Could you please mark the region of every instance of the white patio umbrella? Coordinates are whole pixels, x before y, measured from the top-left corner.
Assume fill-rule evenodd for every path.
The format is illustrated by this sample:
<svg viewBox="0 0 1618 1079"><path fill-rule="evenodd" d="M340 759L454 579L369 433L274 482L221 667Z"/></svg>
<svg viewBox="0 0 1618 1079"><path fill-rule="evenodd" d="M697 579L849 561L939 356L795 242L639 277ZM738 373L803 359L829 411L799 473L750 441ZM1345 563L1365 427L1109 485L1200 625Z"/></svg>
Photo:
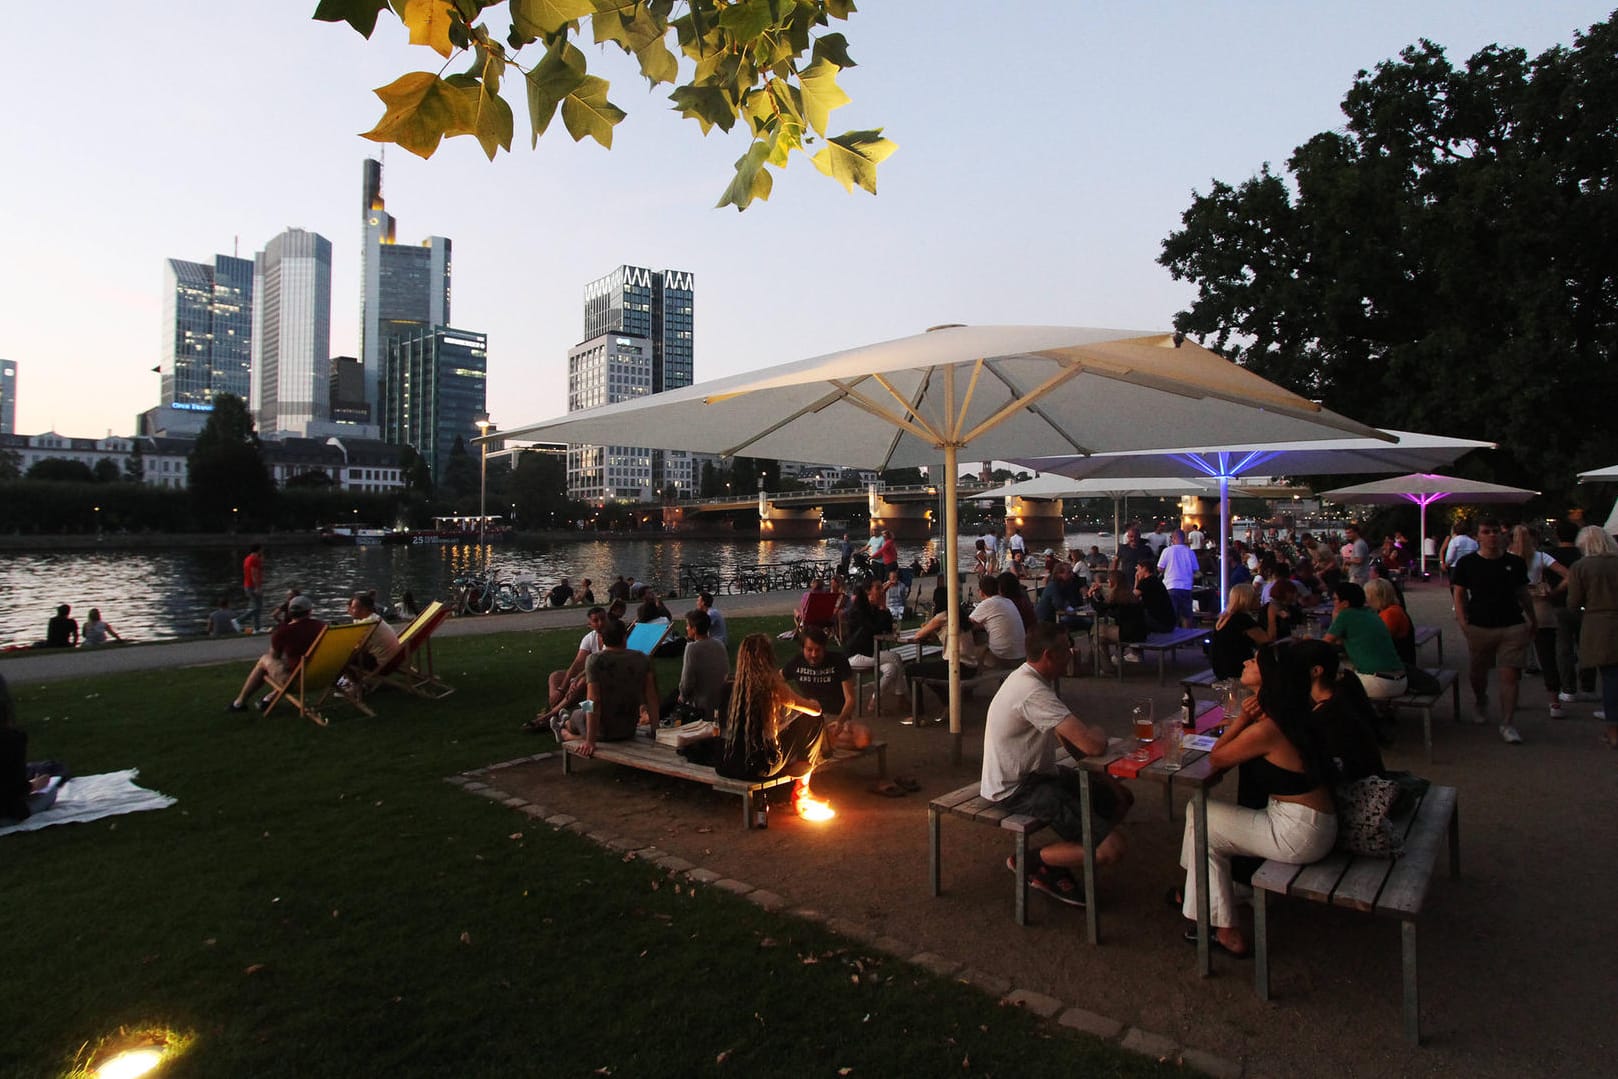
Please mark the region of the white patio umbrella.
<svg viewBox="0 0 1618 1079"><path fill-rule="evenodd" d="M973 496L972 500L984 502L1009 498L1060 499L1110 498L1113 502L1115 546L1120 543L1121 504L1131 497L1175 497L1183 495L1216 496L1218 491L1216 481L1178 476L1125 478L1103 477L1075 479L1057 474L1043 474L1030 479L1013 483Z"/></svg>
<svg viewBox="0 0 1618 1079"><path fill-rule="evenodd" d="M1355 437L1377 441L1385 436L1279 387L1203 348L1168 335L1104 329L1028 326L952 326L905 338L856 348L507 429L500 436L584 444L624 444L882 468L943 465L946 536L957 535L957 469L964 450L977 460L1056 452L1080 454L1239 438L1260 442ZM960 666L953 647L949 657L950 728L960 754ZM959 605L958 572L946 573L950 640L955 640Z"/></svg>
<svg viewBox="0 0 1618 1079"><path fill-rule="evenodd" d="M1220 489L1220 602L1228 595L1228 551L1230 535L1229 483L1246 475L1354 474L1433 468L1447 464L1473 449L1493 448L1495 443L1399 431L1377 431L1377 437L1270 442L1258 439L1220 445L1185 444L1185 448L1142 452L1099 453L1084 457L1010 458L1017 465L1075 477L1160 476L1168 472L1211 478Z"/></svg>
<svg viewBox="0 0 1618 1079"><path fill-rule="evenodd" d="M1537 496L1540 492L1497 484L1430 473L1416 473L1323 492L1322 497L1339 503L1392 504L1408 501L1420 507L1420 564L1425 573L1426 530L1426 509L1431 503L1452 497L1467 503L1521 503Z"/></svg>
<svg viewBox="0 0 1618 1079"><path fill-rule="evenodd" d="M1618 465L1578 473L1578 479L1580 483L1593 482L1604 482L1618 480Z"/></svg>

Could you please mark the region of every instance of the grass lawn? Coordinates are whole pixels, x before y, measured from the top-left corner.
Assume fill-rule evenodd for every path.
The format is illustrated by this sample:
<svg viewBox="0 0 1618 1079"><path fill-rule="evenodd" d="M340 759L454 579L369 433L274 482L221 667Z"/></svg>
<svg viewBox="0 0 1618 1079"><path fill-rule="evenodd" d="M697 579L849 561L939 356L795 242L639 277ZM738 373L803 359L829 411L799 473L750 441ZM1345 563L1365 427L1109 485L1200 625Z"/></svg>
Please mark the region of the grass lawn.
<svg viewBox="0 0 1618 1079"><path fill-rule="evenodd" d="M178 798L173 808L0 838L0 906L8 923L0 949L0 1008L10 1030L0 1041L0 1076L69 1075L119 1030L162 1029L190 1042L159 1074L167 1076L659 1076L707 1073L837 1076L1082 1076L1159 1074L1168 1070L1090 1039L1058 1032L975 991L717 890L691 887L441 781L445 775L550 747L551 740L517 733L542 691L544 672L570 660L578 630L444 639L438 646L439 670L459 691L441 703L383 694L374 720L336 710L326 730L279 709L270 719L225 713L246 666L177 670L12 688L33 756L63 758L81 775L139 766L142 784ZM761 622L734 619L733 641Z"/></svg>

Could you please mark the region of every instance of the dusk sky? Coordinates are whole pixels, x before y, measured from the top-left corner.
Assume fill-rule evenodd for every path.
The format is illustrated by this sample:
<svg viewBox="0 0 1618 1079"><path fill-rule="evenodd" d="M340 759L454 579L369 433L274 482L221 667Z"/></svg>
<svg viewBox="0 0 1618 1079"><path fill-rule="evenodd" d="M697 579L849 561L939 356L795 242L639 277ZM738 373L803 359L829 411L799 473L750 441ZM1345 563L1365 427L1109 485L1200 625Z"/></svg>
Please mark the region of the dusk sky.
<svg viewBox="0 0 1618 1079"><path fill-rule="evenodd" d="M854 103L833 114L833 131L881 126L900 149L880 167L880 195L848 194L799 155L777 178L772 198L741 213L713 208L747 142L740 130L703 137L617 55L581 45L628 115L610 150L571 142L560 122L530 151L519 81L515 151L488 162L473 139L449 139L429 162L392 147L385 152L384 193L403 243L441 234L453 240L453 324L489 334L489 411L503 428L563 412L567 349L582 337L582 285L624 263L694 272L697 381L912 333L942 322L1072 324L1162 331L1192 294L1155 263L1161 241L1211 178L1240 181L1342 119L1338 106L1354 75L1424 36L1444 45L1456 64L1493 41L1538 52L1611 15L1610 2L1490 0L1345 4L867 0L841 30L858 65L840 76ZM136 413L157 404L163 259L253 253L287 225L316 230L334 243L332 353L357 353L361 162L383 148L359 137L382 113L372 89L410 70L437 70L442 62L385 15L369 43L344 25L312 22L313 0L246 5L180 0L161 5L104 5L39 14L61 32L11 56L0 75L9 107L1 181L8 253L0 267L0 356L19 362L18 433L130 434Z"/></svg>

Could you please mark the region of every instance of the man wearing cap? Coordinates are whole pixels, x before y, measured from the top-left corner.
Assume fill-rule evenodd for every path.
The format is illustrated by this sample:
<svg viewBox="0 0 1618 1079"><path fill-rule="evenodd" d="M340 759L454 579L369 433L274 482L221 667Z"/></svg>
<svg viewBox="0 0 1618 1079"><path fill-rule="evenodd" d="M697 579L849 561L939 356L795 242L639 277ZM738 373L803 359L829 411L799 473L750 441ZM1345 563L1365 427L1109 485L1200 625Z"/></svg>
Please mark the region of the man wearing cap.
<svg viewBox="0 0 1618 1079"><path fill-rule="evenodd" d="M325 627L327 623L312 617L312 602L307 595L298 594L287 601L287 618L271 634L269 651L257 661L237 696L228 706L230 712L243 712L247 710L246 700L272 675L279 681L285 681Z"/></svg>

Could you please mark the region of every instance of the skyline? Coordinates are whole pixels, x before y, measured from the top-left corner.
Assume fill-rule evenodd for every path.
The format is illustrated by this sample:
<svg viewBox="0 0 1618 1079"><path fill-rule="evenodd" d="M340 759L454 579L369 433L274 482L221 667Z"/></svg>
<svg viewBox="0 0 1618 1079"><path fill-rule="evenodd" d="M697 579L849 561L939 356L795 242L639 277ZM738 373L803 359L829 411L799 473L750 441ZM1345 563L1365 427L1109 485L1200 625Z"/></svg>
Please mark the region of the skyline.
<svg viewBox="0 0 1618 1079"><path fill-rule="evenodd" d="M847 194L801 159L777 176L773 197L743 213L713 209L744 139L697 132L612 53L591 56L613 83L610 98L630 113L609 150L571 142L558 125L530 151L519 129L513 151L488 163L472 139L447 140L430 162L388 147L383 192L408 244L431 234L454 239L455 322L489 334L489 413L504 428L564 412L568 349L580 342L577 307L584 285L621 264L687 268L704 294L694 330L697 382L954 322L1031 322L1164 330L1193 292L1155 264L1160 242L1212 179L1239 182L1320 131L1342 126L1338 105L1355 75L1424 36L1441 43L1456 64L1492 41L1537 53L1612 13L1602 3L1363 5L1350 11L1297 11L1277 3L1167 4L1125 11L1050 2L1019 3L986 25L965 2L930 5L926 26L875 0L842 26L858 65L839 76L854 102L832 117L835 130L881 125L900 148L881 168L879 195ZM371 88L440 61L385 18L369 43L346 27L312 22L313 0L230 17L197 0L157 9L97 12L95 33L74 45L82 76L64 82L44 49L25 54L1 77L17 101L52 86L52 106L13 117L10 168L0 175L14 253L0 270L0 357L20 364L16 430L90 437L131 433L135 414L158 403L163 263L256 251L289 225L332 240L332 354L359 355L360 231L352 210L359 163L383 148L358 137L381 113ZM200 61L242 73L237 84L199 79L195 63L162 68L128 44L168 37Z"/></svg>

